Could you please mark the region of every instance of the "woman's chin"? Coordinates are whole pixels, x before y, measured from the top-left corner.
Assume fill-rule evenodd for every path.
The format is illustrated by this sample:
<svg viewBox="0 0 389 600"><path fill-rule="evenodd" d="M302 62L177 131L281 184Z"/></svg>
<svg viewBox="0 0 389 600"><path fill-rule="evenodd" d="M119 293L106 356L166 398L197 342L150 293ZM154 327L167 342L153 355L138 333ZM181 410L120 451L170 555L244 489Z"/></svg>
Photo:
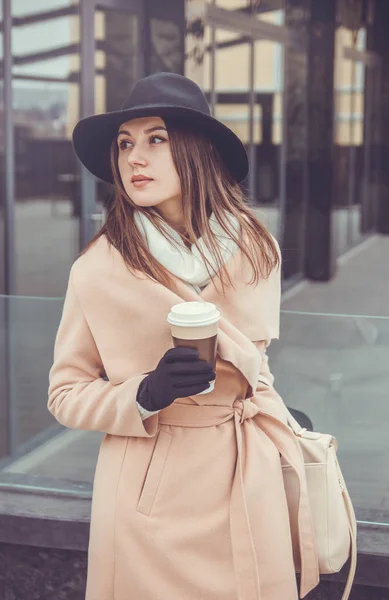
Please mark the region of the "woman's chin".
<svg viewBox="0 0 389 600"><path fill-rule="evenodd" d="M136 197L133 193L131 197L131 198L134 203L135 204L140 207L149 207L157 205L159 203L157 199L153 198L141 197Z"/></svg>

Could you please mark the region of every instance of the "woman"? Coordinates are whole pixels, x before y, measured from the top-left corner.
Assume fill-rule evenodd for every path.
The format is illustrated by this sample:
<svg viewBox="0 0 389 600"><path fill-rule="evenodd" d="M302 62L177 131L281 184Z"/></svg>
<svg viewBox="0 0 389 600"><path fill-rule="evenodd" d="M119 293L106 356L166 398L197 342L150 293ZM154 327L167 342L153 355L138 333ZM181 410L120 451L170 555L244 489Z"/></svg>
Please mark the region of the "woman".
<svg viewBox="0 0 389 600"><path fill-rule="evenodd" d="M275 241L245 205L238 183L248 174L247 155L238 137L212 116L199 86L183 76L161 72L138 81L121 111L90 117L77 123L73 141L79 158L92 174L114 185L115 195L108 211L106 223L72 267L50 375L49 409L64 426L105 432L95 474L88 567L87 600L296 600L295 561L302 563L301 592L303 596L318 583L318 570L301 453L287 425L284 405L274 389L265 349L278 334L280 297L280 260ZM221 312L215 371L191 349L173 347L167 316L174 303L200 300L214 303ZM294 468L300 495L298 523L291 523L299 537L299 552L293 557L288 511L283 484L280 455ZM216 376L214 391L198 396Z"/></svg>

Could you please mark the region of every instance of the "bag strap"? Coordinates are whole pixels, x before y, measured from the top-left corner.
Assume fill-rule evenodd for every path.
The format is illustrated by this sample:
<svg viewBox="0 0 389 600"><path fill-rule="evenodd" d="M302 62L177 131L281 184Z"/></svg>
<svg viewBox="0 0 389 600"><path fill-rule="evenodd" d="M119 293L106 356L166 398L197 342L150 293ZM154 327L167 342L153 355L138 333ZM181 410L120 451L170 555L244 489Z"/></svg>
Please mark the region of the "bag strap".
<svg viewBox="0 0 389 600"><path fill-rule="evenodd" d="M345 587L341 600L348 600L351 592L356 570L357 560L357 531L355 514L351 500L338 463L337 464L338 474L343 498L349 523L350 543L351 548L350 557L350 565ZM301 437L307 431L306 428L302 428L298 422L289 411L286 406L288 423L296 436Z"/></svg>
<svg viewBox="0 0 389 600"><path fill-rule="evenodd" d="M357 531L355 514L350 497L343 481L343 477L340 476L339 480L340 480L342 490L342 494L346 509L349 521L349 526L351 550L351 555L349 571L344 591L341 600L348 600L351 591L356 570L357 560Z"/></svg>
<svg viewBox="0 0 389 600"><path fill-rule="evenodd" d="M305 430L306 432L306 428L302 428L298 422L293 416L290 412L288 408L285 406L287 413L287 419L288 423L295 434L295 435L300 436Z"/></svg>

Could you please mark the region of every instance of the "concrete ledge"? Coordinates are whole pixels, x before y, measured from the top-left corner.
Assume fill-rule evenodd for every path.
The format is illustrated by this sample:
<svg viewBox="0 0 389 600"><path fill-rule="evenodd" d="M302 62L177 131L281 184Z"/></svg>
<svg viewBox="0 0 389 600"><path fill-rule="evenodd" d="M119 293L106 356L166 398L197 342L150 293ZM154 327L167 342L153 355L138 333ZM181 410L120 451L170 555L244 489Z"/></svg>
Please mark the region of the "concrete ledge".
<svg viewBox="0 0 389 600"><path fill-rule="evenodd" d="M43 600L55 598L74 600L84 598L92 489L92 485L63 480L51 479L22 474L2 473L0 481L0 599L27 597L25 587L32 576L27 574L33 569L33 577L45 586L39 594L34 596ZM352 600L386 600L389 596L389 515L372 511L359 511L358 556L358 565L352 596ZM307 596L307 600L336 600L341 597L348 570L347 564L340 573L330 576L322 576L321 584ZM12 584L12 593L2 592L2 586ZM60 596L58 586L69 586L69 596L63 590ZM63 573L60 578L57 572L58 568Z"/></svg>
<svg viewBox="0 0 389 600"><path fill-rule="evenodd" d="M23 474L3 473L0 479L0 543L7 543L49 548L86 551L88 547L92 491L91 484L76 483L66 480L56 480Z"/></svg>

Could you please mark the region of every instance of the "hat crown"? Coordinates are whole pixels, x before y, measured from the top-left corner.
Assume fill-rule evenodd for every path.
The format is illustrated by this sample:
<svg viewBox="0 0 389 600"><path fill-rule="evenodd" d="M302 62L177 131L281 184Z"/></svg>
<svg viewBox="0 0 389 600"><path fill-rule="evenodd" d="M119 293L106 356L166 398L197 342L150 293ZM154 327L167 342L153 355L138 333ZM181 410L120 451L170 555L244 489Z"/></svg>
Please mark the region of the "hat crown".
<svg viewBox="0 0 389 600"><path fill-rule="evenodd" d="M113 142L116 138L121 124L130 120L147 117L159 117L163 119L170 119L168 126L173 122L180 124L195 131L209 139L218 151L223 162L235 181L242 182L247 175L249 166L247 153L243 144L234 132L220 121L211 115L207 99L199 86L193 81L181 75L164 72L160 72L146 77L135 83L121 109L83 118L76 125L73 132L73 141L75 150L81 162L93 175L106 182L113 183L113 175L111 166L110 151Z"/></svg>
<svg viewBox="0 0 389 600"><path fill-rule="evenodd" d="M181 75L163 72L150 75L137 81L126 100L122 108L125 109L156 104L170 106L180 106L197 110L210 115L210 109L207 101L200 87L193 81Z"/></svg>

